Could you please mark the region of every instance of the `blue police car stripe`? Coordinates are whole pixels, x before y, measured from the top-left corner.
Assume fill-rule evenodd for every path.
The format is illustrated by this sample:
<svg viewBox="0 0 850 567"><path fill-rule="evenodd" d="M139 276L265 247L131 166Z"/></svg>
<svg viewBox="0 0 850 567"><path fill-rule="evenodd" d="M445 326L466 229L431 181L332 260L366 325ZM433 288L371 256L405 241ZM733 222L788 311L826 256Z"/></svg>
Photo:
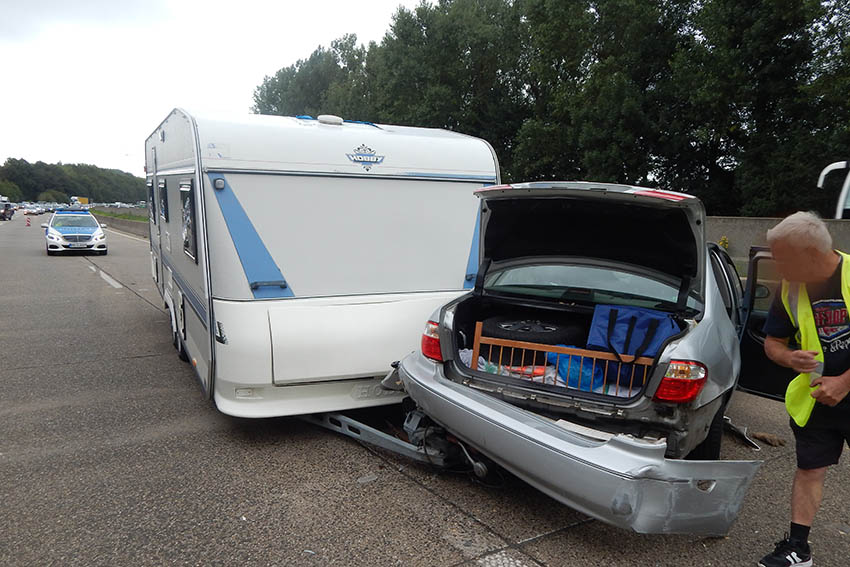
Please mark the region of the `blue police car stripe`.
<svg viewBox="0 0 850 567"><path fill-rule="evenodd" d="M473 289L479 266L479 246L480 230L481 214L480 207L476 214L476 221L471 245L468 260L465 278L463 284L463 289Z"/></svg>
<svg viewBox="0 0 850 567"><path fill-rule="evenodd" d="M254 298L271 298L294 297L294 293L285 280L280 270L257 232L223 174L209 173L208 176L213 184L213 190L250 287ZM220 178L223 182L223 189L215 189L215 183Z"/></svg>

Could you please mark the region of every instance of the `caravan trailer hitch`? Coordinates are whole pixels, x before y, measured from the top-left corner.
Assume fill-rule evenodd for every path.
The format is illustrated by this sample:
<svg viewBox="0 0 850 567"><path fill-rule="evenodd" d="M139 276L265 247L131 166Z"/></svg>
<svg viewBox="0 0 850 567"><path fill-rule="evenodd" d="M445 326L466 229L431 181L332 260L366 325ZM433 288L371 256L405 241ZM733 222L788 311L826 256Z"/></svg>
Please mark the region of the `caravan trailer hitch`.
<svg viewBox="0 0 850 567"><path fill-rule="evenodd" d="M455 464L458 460L449 448L449 443L445 438L445 432L437 426L427 425L420 419L419 412L409 412L405 421L405 429L411 439L418 440L418 444L408 442L340 413L334 412L301 416L302 420L346 436L367 444L385 449L413 460L440 468L447 468ZM414 429L409 429L411 424Z"/></svg>

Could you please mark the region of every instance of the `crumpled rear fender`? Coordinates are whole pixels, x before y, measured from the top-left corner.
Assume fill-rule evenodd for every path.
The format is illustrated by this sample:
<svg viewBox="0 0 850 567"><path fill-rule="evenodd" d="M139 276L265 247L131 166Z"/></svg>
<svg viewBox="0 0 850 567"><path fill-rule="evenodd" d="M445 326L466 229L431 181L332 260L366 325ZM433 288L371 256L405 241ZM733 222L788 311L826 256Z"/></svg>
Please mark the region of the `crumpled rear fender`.
<svg viewBox="0 0 850 567"><path fill-rule="evenodd" d="M561 421L556 422L512 405L487 394L449 380L442 374L442 367L415 352L402 361L400 373L407 392L430 417L509 471L560 502L592 517L619 527L642 533L681 533L718 536L725 535L739 514L748 489L760 465L761 461L687 461L664 458L667 443L663 440L645 440L626 435L613 435Z"/></svg>

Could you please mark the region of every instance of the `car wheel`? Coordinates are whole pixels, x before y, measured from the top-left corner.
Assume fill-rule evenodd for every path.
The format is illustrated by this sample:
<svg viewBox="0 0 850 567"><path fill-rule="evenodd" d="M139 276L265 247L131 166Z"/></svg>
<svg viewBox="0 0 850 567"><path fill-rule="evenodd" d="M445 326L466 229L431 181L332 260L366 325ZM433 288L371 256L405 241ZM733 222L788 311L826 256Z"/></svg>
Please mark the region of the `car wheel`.
<svg viewBox="0 0 850 567"><path fill-rule="evenodd" d="M716 414L711 422L708 433L704 441L692 450L686 457L687 460L718 460L720 456L724 425L724 417L725 403Z"/></svg>

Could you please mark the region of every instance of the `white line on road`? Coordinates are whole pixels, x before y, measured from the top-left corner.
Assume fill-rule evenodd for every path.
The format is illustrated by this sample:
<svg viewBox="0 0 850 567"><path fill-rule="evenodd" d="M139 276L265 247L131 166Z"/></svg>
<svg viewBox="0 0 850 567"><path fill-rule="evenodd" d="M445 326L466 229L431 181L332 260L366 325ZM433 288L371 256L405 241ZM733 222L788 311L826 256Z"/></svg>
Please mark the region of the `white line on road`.
<svg viewBox="0 0 850 567"><path fill-rule="evenodd" d="M105 229L105 231L116 235L122 236L129 239L139 241L145 243L150 242L146 239L128 235L128 234L110 229Z"/></svg>
<svg viewBox="0 0 850 567"><path fill-rule="evenodd" d="M97 272L97 268L94 266L92 265L87 266L94 272Z"/></svg>
<svg viewBox="0 0 850 567"><path fill-rule="evenodd" d="M122 284L121 284L102 271L100 271L100 277L106 281L110 285L115 288L118 289L123 287Z"/></svg>

